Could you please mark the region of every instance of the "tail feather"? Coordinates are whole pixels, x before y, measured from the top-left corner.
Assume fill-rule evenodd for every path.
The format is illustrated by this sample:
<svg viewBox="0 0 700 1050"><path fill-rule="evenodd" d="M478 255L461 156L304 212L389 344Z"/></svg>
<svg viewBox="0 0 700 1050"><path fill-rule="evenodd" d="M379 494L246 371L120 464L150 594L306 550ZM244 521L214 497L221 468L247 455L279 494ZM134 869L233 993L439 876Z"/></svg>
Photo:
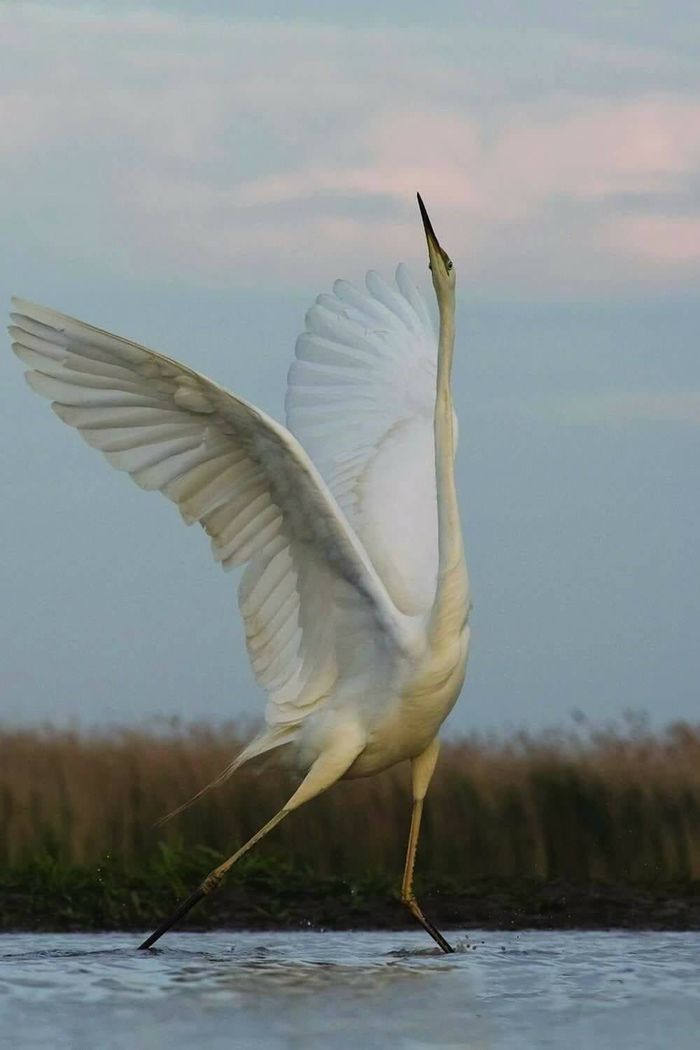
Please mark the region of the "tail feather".
<svg viewBox="0 0 700 1050"><path fill-rule="evenodd" d="M235 771L252 759L291 742L296 737L296 726L278 726L265 731L251 741L230 764L225 767L213 780L202 788L188 800L158 820L155 826L162 826L181 813L188 809L211 790L225 783Z"/></svg>

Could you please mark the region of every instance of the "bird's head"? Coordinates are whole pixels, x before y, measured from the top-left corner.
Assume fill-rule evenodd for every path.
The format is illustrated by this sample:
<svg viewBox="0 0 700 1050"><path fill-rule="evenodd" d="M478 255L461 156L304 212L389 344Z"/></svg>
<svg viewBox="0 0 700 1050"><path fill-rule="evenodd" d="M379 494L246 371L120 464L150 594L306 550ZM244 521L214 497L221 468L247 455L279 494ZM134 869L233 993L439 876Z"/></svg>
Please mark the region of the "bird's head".
<svg viewBox="0 0 700 1050"><path fill-rule="evenodd" d="M454 266L448 255L439 244L420 194L416 194L427 241L429 260L429 267L438 302L441 303L454 296L456 277Z"/></svg>

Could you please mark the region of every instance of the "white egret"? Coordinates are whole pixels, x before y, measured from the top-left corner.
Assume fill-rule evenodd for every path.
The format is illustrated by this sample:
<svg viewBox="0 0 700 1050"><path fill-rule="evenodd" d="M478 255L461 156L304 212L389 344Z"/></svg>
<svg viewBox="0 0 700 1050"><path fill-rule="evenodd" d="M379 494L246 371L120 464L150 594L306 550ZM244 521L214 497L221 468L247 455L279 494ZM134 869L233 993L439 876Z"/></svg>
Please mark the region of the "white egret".
<svg viewBox="0 0 700 1050"><path fill-rule="evenodd" d="M159 489L177 505L186 523L199 522L211 537L214 556L226 568L246 564L238 592L252 667L268 696L265 727L214 782L219 783L252 757L280 748L291 754L304 779L281 810L233 855L209 874L198 888L140 947L147 948L219 883L232 865L286 816L342 778L368 776L404 760L411 760L413 804L401 899L445 953L452 947L423 913L413 893L413 873L424 799L438 758L438 731L461 691L468 653L468 585L453 468L457 430L450 389L455 327L455 273L418 196L440 319L437 340L426 305L403 265L397 268L395 288L370 271L364 292L341 280L310 309L289 375L286 402L287 429L240 398L174 360L46 308L15 299L11 330L14 352L29 366L28 385L51 400L54 412L144 489Z"/></svg>

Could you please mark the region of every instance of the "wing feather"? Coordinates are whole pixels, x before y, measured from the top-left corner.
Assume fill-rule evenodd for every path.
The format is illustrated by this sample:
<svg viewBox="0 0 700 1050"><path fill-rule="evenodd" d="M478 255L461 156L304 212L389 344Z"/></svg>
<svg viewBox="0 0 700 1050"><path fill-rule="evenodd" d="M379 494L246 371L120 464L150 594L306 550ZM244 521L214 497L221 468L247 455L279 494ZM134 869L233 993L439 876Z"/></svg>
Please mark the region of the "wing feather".
<svg viewBox="0 0 700 1050"><path fill-rule="evenodd" d="M177 505L186 523L198 522L210 536L214 557L226 568L246 563L238 590L252 669L269 694L266 716L272 736L243 753L247 756L290 737L305 718L327 699L339 677L373 641L383 649L407 646L410 639L406 618L397 610L361 544L309 456L290 432L244 401L173 360L48 309L17 300L11 328L14 352L28 366L27 379L33 390L52 400L54 412L119 469L128 472L143 489L158 489ZM353 388L352 376L375 351L353 345L328 358L315 344L309 350L321 354L316 374L303 376L304 382L324 391L330 386ZM364 648L355 646L359 622L368 635ZM360 381L357 400L367 399Z"/></svg>
<svg viewBox="0 0 700 1050"><path fill-rule="evenodd" d="M286 406L288 426L306 448L364 546L398 608L408 615L425 614L433 606L438 562L433 420L436 382L437 342L426 303L403 265L397 268L395 288L374 272L367 273L365 291L345 281L335 281L332 295L320 295L307 314L305 331L296 342L296 359L289 372Z"/></svg>

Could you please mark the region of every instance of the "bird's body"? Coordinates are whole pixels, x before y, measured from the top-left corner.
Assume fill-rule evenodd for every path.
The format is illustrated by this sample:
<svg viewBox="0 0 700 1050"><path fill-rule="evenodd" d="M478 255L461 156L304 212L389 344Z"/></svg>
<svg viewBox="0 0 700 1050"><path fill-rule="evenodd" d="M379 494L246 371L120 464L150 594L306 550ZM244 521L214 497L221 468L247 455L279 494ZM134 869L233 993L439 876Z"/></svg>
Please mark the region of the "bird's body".
<svg viewBox="0 0 700 1050"><path fill-rule="evenodd" d="M268 696L265 727L221 775L220 782L250 758L281 749L305 776L289 803L249 843L205 880L201 894L215 886L229 865L283 817L342 777L368 776L409 758L413 762L414 810L404 884L405 902L445 951L450 947L420 912L410 887L422 801L437 758L437 732L456 700L464 678L469 640L469 594L454 481L455 423L450 386L454 333L454 273L421 205L441 322L437 341L424 300L401 265L393 287L371 272L364 292L340 281L310 309L289 376L286 403L287 427L177 361L45 308L17 299L12 328L13 349L28 366L29 386L52 400L55 413L145 489L158 489L176 504L187 524L199 522L211 538L214 556L227 568L245 564L238 595L252 668Z"/></svg>
<svg viewBox="0 0 700 1050"><path fill-rule="evenodd" d="M469 639L469 627L465 624L462 633L439 646L417 645L415 652L399 658L389 670L385 679L379 679L368 669L364 681L359 676L346 686L341 685L322 712L308 720L296 744L299 766L306 770L327 747L331 739L359 731L365 742L362 750L350 767L341 775L345 778L370 776L422 753L435 737L457 699L464 680Z"/></svg>

